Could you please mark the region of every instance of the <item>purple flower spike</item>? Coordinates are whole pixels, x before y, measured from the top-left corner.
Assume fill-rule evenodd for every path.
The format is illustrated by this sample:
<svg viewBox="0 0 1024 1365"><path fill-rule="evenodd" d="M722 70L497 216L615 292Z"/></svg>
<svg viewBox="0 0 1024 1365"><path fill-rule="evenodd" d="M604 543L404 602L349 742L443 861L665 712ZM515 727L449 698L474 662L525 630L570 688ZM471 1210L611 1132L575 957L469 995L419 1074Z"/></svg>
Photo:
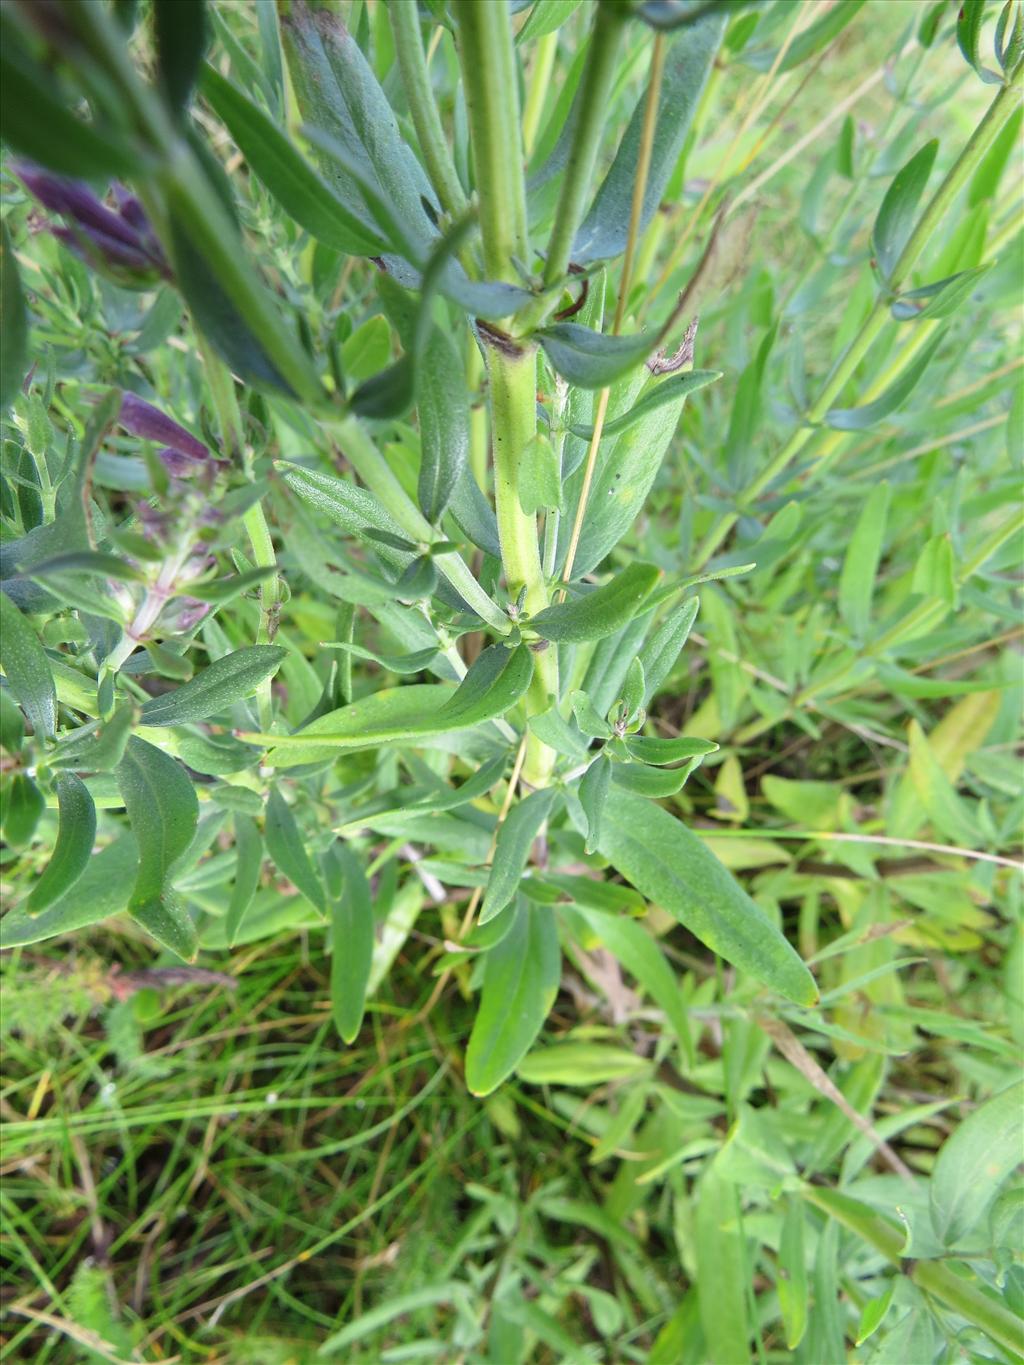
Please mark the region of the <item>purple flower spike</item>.
<svg viewBox="0 0 1024 1365"><path fill-rule="evenodd" d="M146 440L162 443L171 449L160 452L161 457L167 464L166 455L177 456L189 462L206 462L211 459L210 451L204 444L154 406L132 393L124 393L119 420L122 427L131 434Z"/></svg>
<svg viewBox="0 0 1024 1365"><path fill-rule="evenodd" d="M171 272L158 242L139 202L122 185L113 187L118 210L109 209L86 184L52 174L32 165L20 164L14 168L27 189L45 209L63 215L68 227L50 229L70 249L99 271L108 275L123 287L148 287L162 278L169 279Z"/></svg>

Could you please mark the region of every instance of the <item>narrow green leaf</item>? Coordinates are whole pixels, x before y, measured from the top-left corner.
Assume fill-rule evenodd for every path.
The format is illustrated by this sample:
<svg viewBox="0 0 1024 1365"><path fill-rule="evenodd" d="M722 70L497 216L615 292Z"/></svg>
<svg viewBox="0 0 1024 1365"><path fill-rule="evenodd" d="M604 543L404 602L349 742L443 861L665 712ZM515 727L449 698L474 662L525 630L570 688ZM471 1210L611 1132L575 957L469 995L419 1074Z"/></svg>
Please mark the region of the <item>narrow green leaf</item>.
<svg viewBox="0 0 1024 1365"><path fill-rule="evenodd" d="M256 645L239 649L217 660L181 687L147 701L141 710L141 724L154 727L169 726L206 720L225 712L236 702L253 695L263 681L273 676L288 652L279 646Z"/></svg>
<svg viewBox="0 0 1024 1365"><path fill-rule="evenodd" d="M496 644L483 651L456 690L446 684L424 684L381 691L317 719L297 734L289 736L262 735L254 737L273 746L266 762L279 768L330 758L336 750L372 747L397 740L423 738L473 726L504 714L523 696L532 678L533 657L526 645L510 650Z"/></svg>
<svg viewBox="0 0 1024 1365"><path fill-rule="evenodd" d="M560 714L555 705L544 712L529 719L529 728L544 743L557 752L578 762L587 759L589 750L588 741L567 721Z"/></svg>
<svg viewBox="0 0 1024 1365"><path fill-rule="evenodd" d="M30 915L37 915L70 890L83 874L90 860L96 831L96 814L94 802L83 782L71 773L58 773L54 783L58 802L59 822L57 839L48 864L29 896L27 906Z"/></svg>
<svg viewBox="0 0 1024 1365"><path fill-rule="evenodd" d="M885 1320L892 1302L896 1283L894 1279L882 1294L865 1302L861 1311L855 1342L858 1347L876 1332Z"/></svg>
<svg viewBox="0 0 1024 1365"><path fill-rule="evenodd" d="M930 285L904 292L892 305L893 316L898 320L913 320L917 321L940 320L950 317L966 302L971 298L980 282L995 266L995 261L984 265L964 270Z"/></svg>
<svg viewBox="0 0 1024 1365"><path fill-rule="evenodd" d="M25 734L24 721L20 710L7 689L0 688L0 748L13 756L18 754L23 746Z"/></svg>
<svg viewBox="0 0 1024 1365"><path fill-rule="evenodd" d="M301 894L323 914L328 911L323 886L306 849L304 841L293 813L276 785L270 792L266 807L265 838L268 853L278 868L295 886Z"/></svg>
<svg viewBox="0 0 1024 1365"><path fill-rule="evenodd" d="M872 402L860 407L844 409L830 409L825 416L826 423L835 429L849 431L865 430L875 425L899 409L917 386L928 366L945 337L945 330L937 332L904 373L897 378L887 390Z"/></svg>
<svg viewBox="0 0 1024 1365"><path fill-rule="evenodd" d="M735 1185L721 1177L713 1162L708 1164L694 1191L695 1235L698 1270L697 1287L708 1360L736 1365L750 1361L750 1331L747 1307L749 1273L742 1229L739 1193Z"/></svg>
<svg viewBox="0 0 1024 1365"><path fill-rule="evenodd" d="M864 4L866 0L843 0L793 39L777 65L778 48L759 48L743 53L742 62L758 71L772 70L778 75L793 69L831 44L853 19Z"/></svg>
<svg viewBox="0 0 1024 1365"><path fill-rule="evenodd" d="M331 905L332 944L330 974L330 989L333 1018L344 1043L351 1044L359 1033L365 1009L366 990L372 964L374 941L374 919L370 888L361 864L352 850L343 845L336 845L331 852L341 865L343 880L341 894L333 897Z"/></svg>
<svg viewBox="0 0 1024 1365"><path fill-rule="evenodd" d="M0 663L12 691L24 710L37 735L47 739L54 739L56 723L56 690L50 665L32 626L7 594L0 590Z"/></svg>
<svg viewBox="0 0 1024 1365"><path fill-rule="evenodd" d="M838 601L840 617L857 640L866 640L870 625L872 596L886 531L890 492L888 483L884 482L873 488L864 505L848 545L839 580Z"/></svg>
<svg viewBox="0 0 1024 1365"><path fill-rule="evenodd" d="M645 682L644 704L648 705L667 679L688 637L699 610L700 600L696 596L687 599L665 619L641 649L639 657L644 670Z"/></svg>
<svg viewBox="0 0 1024 1365"><path fill-rule="evenodd" d="M416 375L417 408L420 422L421 458L418 485L418 500L424 516L434 525L438 524L466 467L469 448L469 398L461 359L450 339L435 326L425 347Z"/></svg>
<svg viewBox="0 0 1024 1365"><path fill-rule="evenodd" d="M236 870L225 920L225 929L228 947L234 946L245 916L252 902L259 884L263 858L263 841L255 821L248 815L236 811L233 815L236 855Z"/></svg>
<svg viewBox="0 0 1024 1365"><path fill-rule="evenodd" d="M802 1340L807 1329L809 1296L804 1235L804 1205L800 1199L790 1198L784 1215L780 1243L776 1286L788 1350L794 1351Z"/></svg>
<svg viewBox="0 0 1024 1365"><path fill-rule="evenodd" d="M983 21L988 0L962 0L958 13L956 33L958 45L964 57L985 84L1001 84L1000 74L984 67L979 49Z"/></svg>
<svg viewBox="0 0 1024 1365"><path fill-rule="evenodd" d="M206 21L205 0L193 0L187 5L182 5L179 0L153 0L152 6L159 80L168 103L175 114L182 115L188 107L209 36Z"/></svg>
<svg viewBox="0 0 1024 1365"><path fill-rule="evenodd" d="M662 1010L676 1033L685 1055L689 1054L691 1043L688 1019L680 984L657 942L642 922L619 913L609 913L576 903L574 908L609 951L635 979Z"/></svg>
<svg viewBox="0 0 1024 1365"><path fill-rule="evenodd" d="M611 634L635 616L661 576L661 571L652 565L634 562L618 574L610 582L580 598L547 607L529 619L528 626L543 638L561 642L579 642L598 639Z"/></svg>
<svg viewBox="0 0 1024 1365"><path fill-rule="evenodd" d="M490 1094L512 1072L535 1041L556 997L560 976L560 951L554 914L549 907L530 905L519 897L515 907L515 919L508 934L487 953L480 1001L466 1053L466 1084L472 1094L479 1096Z"/></svg>
<svg viewBox="0 0 1024 1365"><path fill-rule="evenodd" d="M34 943L87 926L117 913L125 908L135 878L138 860L137 846L130 833L126 832L113 843L91 858L83 874L67 892L37 915L30 915L24 903L4 915L0 921L0 948L7 949Z"/></svg>
<svg viewBox="0 0 1024 1365"><path fill-rule="evenodd" d="M197 945L195 928L190 917L169 888L175 864L189 849L198 821L198 803L192 783L177 761L136 736L131 736L115 773L139 853L138 870L128 903L128 911L160 942L186 960L194 958Z"/></svg>
<svg viewBox="0 0 1024 1365"><path fill-rule="evenodd" d="M492 865L478 923L484 924L499 915L512 900L520 886L533 844L550 814L557 789L550 787L536 791L513 806L498 832Z"/></svg>
<svg viewBox="0 0 1024 1365"><path fill-rule="evenodd" d="M597 711L589 697L585 692L577 690L570 693L570 701L577 724L583 735L593 738L610 739L614 732L603 716Z"/></svg>
<svg viewBox="0 0 1024 1365"><path fill-rule="evenodd" d="M0 410L6 410L11 405L20 389L28 364L28 317L18 267L5 219L0 227Z"/></svg>
<svg viewBox="0 0 1024 1365"><path fill-rule="evenodd" d="M379 255L389 249L386 241L372 225L360 198L354 207L337 193L308 163L270 118L209 64L203 70L202 91L244 155L251 169L286 212L315 239L342 253L366 256Z"/></svg>
<svg viewBox="0 0 1024 1365"><path fill-rule="evenodd" d="M84 122L69 112L67 100L44 69L32 59L14 32L4 7L0 37L0 121L7 144L40 165L64 175L86 180L105 179L112 175L131 175L137 167L136 157L120 135L110 128Z"/></svg>
<svg viewBox="0 0 1024 1365"><path fill-rule="evenodd" d="M580 0L536 0L525 23L519 31L516 37L517 44L535 40L555 31L567 21L580 4Z"/></svg>
<svg viewBox="0 0 1024 1365"><path fill-rule="evenodd" d="M666 405L672 404L713 383L722 377L722 371L692 370L673 378L667 378L646 392L642 398L625 413L604 425L602 434L604 439L621 435L642 420ZM567 428L572 434L584 440L591 440L594 429L592 425L575 424Z"/></svg>
<svg viewBox="0 0 1024 1365"><path fill-rule="evenodd" d="M620 790L613 790L608 799L599 850L646 898L671 913L713 951L794 1002L810 1006L819 999L813 977L790 944L703 843L664 809Z"/></svg>
<svg viewBox="0 0 1024 1365"><path fill-rule="evenodd" d="M908 731L910 746L909 773L918 797L937 833L970 850L986 843L967 803L959 797L953 784L946 775L919 723L912 719Z"/></svg>
<svg viewBox="0 0 1024 1365"><path fill-rule="evenodd" d="M612 768L612 783L623 790L654 799L661 799L674 795L681 790L691 773L700 765L701 758L694 758L676 768L660 769L633 762L615 762Z"/></svg>
<svg viewBox="0 0 1024 1365"><path fill-rule="evenodd" d="M609 385L642 363L657 345L657 336L645 334L622 336L600 333L571 322L560 322L538 331L536 336L554 370L571 384L586 389L598 389Z"/></svg>
<svg viewBox="0 0 1024 1365"><path fill-rule="evenodd" d="M927 539L920 552L911 581L911 588L914 593L943 602L951 608L957 603L957 581L952 542L949 534L941 534Z"/></svg>
<svg viewBox="0 0 1024 1365"><path fill-rule="evenodd" d="M700 758L719 749L717 743L700 738L681 737L665 739L638 735L624 737L623 741L632 758L640 762L660 766L695 758Z"/></svg>
<svg viewBox="0 0 1024 1365"><path fill-rule="evenodd" d="M105 772L117 767L123 756L125 747L138 714L134 702L128 700L119 703L110 716L89 722L78 730L62 736L49 760L52 767L89 772Z"/></svg>
<svg viewBox="0 0 1024 1365"><path fill-rule="evenodd" d="M402 527L371 492L350 481L284 461L278 461L275 466L282 474L285 482L302 501L329 517L347 533L369 541L376 546L389 543L381 537L390 536L404 544L409 544Z"/></svg>
<svg viewBox="0 0 1024 1365"><path fill-rule="evenodd" d="M214 265L205 253L202 241L195 234L196 223L187 203L171 202L169 216L170 242L177 283L198 327L235 373L257 387L295 397L293 389L222 283ZM244 263L245 256L241 241L234 245L237 260ZM262 293L263 285L253 275L250 286L254 292ZM311 378L304 387L308 390L316 383Z"/></svg>
<svg viewBox="0 0 1024 1365"><path fill-rule="evenodd" d="M21 848L30 845L41 817L45 809L45 798L36 783L26 773L18 771L5 780L3 791L2 828L4 841L12 848Z"/></svg>
<svg viewBox="0 0 1024 1365"><path fill-rule="evenodd" d="M918 207L934 165L939 143L934 138L922 147L896 174L884 198L875 221L872 237L872 248L881 274L886 280L890 277L915 224Z"/></svg>
<svg viewBox="0 0 1024 1365"><path fill-rule="evenodd" d="M670 178L678 162L717 53L728 16L720 7L686 28L684 35L668 45L657 109L657 118L640 218L640 232L644 233L662 200ZM642 91L613 161L576 236L571 259L582 264L619 255L626 248L644 121L646 91Z"/></svg>

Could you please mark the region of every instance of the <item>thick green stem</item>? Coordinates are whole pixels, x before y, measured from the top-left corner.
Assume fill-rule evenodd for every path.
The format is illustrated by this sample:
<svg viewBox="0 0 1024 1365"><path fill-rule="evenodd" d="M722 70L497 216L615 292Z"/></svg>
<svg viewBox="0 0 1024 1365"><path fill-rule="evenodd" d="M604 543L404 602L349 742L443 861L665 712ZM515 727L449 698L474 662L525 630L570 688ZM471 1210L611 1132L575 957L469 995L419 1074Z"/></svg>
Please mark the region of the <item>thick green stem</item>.
<svg viewBox="0 0 1024 1365"><path fill-rule="evenodd" d="M476 187L478 194L484 261L488 275L495 279L518 281L516 262L528 267L524 170L518 102L518 81L508 6L484 0L455 0L454 7L458 23L458 47L469 120Z"/></svg>
<svg viewBox="0 0 1024 1365"><path fill-rule="evenodd" d="M1001 89L915 226L893 270L887 286L879 294L868 317L827 380L805 420L747 490L737 510L723 515L703 540L697 554L697 563L704 563L715 553L739 518L817 435L826 413L840 395L889 319L891 298L902 287L916 261L959 193L963 189L1017 107L1024 70L1019 67L1009 82Z"/></svg>
<svg viewBox="0 0 1024 1365"><path fill-rule="evenodd" d="M496 511L503 564L510 597L516 598L525 588L523 609L532 614L548 605L548 592L540 559L536 516L525 514L519 500L519 472L523 451L536 435L536 350L509 353L492 347L488 355L489 387ZM557 654L550 648L536 654L534 677L527 698L527 715L534 715L546 709L557 696ZM553 752L530 735L523 772L525 780L536 786L545 784L554 762Z"/></svg>
<svg viewBox="0 0 1024 1365"><path fill-rule="evenodd" d="M458 178L445 135L431 85L421 36L417 0L391 0L387 8L395 40L396 52L406 95L426 169L443 207L453 217L459 217L466 209L466 198Z"/></svg>
<svg viewBox="0 0 1024 1365"><path fill-rule="evenodd" d="M884 1257L904 1271L915 1285L985 1333L991 1340L1010 1352L1014 1359L1018 1358L1022 1347L1021 1324L1016 1315L976 1278L958 1274L949 1264L933 1260L905 1261L903 1255L905 1237L900 1229L859 1201L832 1189L808 1185L803 1188L803 1198L858 1235Z"/></svg>

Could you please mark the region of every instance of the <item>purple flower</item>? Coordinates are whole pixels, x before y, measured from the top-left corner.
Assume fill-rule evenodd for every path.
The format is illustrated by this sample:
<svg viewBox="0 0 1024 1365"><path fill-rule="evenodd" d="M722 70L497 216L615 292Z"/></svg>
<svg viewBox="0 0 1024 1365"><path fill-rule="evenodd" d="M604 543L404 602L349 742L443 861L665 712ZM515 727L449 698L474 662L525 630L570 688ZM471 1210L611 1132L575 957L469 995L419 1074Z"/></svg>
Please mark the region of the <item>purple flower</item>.
<svg viewBox="0 0 1024 1365"><path fill-rule="evenodd" d="M86 184L58 176L30 165L21 164L14 168L25 187L44 208L63 217L67 226L50 228L52 233L83 260L124 287L145 288L172 276L166 259L138 200L120 185L112 186L117 210L107 207Z"/></svg>
<svg viewBox="0 0 1024 1365"><path fill-rule="evenodd" d="M159 451L159 457L173 477L187 477L214 460L207 446L153 405L131 393L124 393L119 419L121 426L131 434L145 440L161 443L164 448Z"/></svg>

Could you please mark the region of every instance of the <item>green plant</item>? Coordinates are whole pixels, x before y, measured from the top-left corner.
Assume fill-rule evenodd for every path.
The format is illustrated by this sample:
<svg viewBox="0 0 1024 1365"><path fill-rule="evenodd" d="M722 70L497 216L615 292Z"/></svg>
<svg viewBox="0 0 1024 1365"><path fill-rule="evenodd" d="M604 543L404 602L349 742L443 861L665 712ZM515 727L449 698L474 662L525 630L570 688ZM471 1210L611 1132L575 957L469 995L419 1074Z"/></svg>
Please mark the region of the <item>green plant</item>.
<svg viewBox="0 0 1024 1365"><path fill-rule="evenodd" d="M428 6L437 55L428 65L423 16L413 0L350 8L290 2L243 11L157 1L137 33L133 6L5 4L3 103L14 181L63 221L33 296L34 350L11 244L4 239L5 573L2 609L4 828L15 895L0 941L17 948L121 914L181 959L309 930L328 953L333 1020L353 1043L390 963L432 901L434 1004L449 980L479 998L463 1061L468 1089L484 1097L508 1079L552 1087L630 1080L629 1097L594 1134L600 1150L658 1151L674 1110L647 1058L580 1035L534 1050L570 962L606 948L666 1018L657 1061L697 1074L696 1022L710 1009L723 1043L725 1141L707 1137L691 1222L704 1286L670 1319L652 1359L699 1322L710 1359L745 1359L757 1334L740 1189L772 1196L757 1245L771 1248L787 1345L829 1360L843 1331L822 1309L835 1279L840 1226L856 1233L860 1272L883 1287L862 1328L877 1328L894 1297L877 1262L915 1258L899 1282L905 1336L926 1320L915 1293L1012 1353L1016 1328L945 1201L960 1204L971 1161L939 1163L930 1186L934 1234L974 1269L958 1271L929 1240L905 1245L869 1202L813 1182L850 1135L844 1125L793 1160L787 1127L749 1099L770 1039L801 1083L835 1102L800 1033L854 1061L872 1040L850 997L900 1010L898 957L882 892L855 899L783 857L753 900L725 865L742 870L741 828L693 832L689 777L711 772L724 822L748 800L738 756L779 723L877 738L887 698L907 699L909 756L881 836L833 783L766 777L761 793L786 823L768 834L849 851L848 867L872 881L880 840L913 841L927 822L936 855L976 855L1008 885L1014 812L957 793L966 748L931 729L921 699L956 696L955 679L930 692L913 668L972 646L985 625L950 616L960 599L998 591L1022 531L995 465L961 526L957 490L945 488L922 520L921 499L876 486L858 514L829 604L786 605L822 559L806 509L826 497L862 498L825 478L856 436L883 428L930 381L945 401L961 323L1005 293L1021 225L996 199L1020 124L1020 6L995 17L996 74L979 57L985 4L930 8L919 33L899 37L922 54L955 36L993 95L972 132L919 146L914 117L884 145L870 190L870 242L850 210L861 180L852 121L812 175L802 213L824 244L817 268L778 308L747 299L724 338L735 343L745 315L767 323L725 413L712 386L720 371L693 369L697 311L707 332L729 297L752 230L731 146L704 190L684 191L725 68L762 70L737 146L780 75L822 58L863 7L663 3L535 4L520 24L506 5L470 0ZM694 625L711 636L711 689L685 735L663 705ZM722 961L684 993L658 940L674 922ZM659 475L681 419L691 424L684 498L666 517ZM838 323L807 304L831 288L853 250L855 290ZM872 1051L844 1077L857 1114L879 1082ZM801 333L807 328L827 355L825 379L807 387ZM817 222L830 176L852 185L828 231ZM128 181L112 209L67 176ZM689 206L688 230L671 242L659 204ZM820 893L840 905L826 947L817 944ZM917 562L881 581L883 554L899 563L896 525ZM971 684L959 718L979 718L994 690ZM793 400L766 394L784 354ZM549 95L550 63L564 37L564 87ZM910 946L942 932L930 901ZM1011 1243L1002 1225L987 1247L999 1268ZM808 1255L819 1311L807 1325ZM948 1144L978 1150L968 1122ZM686 1159L671 1147L648 1179Z"/></svg>

